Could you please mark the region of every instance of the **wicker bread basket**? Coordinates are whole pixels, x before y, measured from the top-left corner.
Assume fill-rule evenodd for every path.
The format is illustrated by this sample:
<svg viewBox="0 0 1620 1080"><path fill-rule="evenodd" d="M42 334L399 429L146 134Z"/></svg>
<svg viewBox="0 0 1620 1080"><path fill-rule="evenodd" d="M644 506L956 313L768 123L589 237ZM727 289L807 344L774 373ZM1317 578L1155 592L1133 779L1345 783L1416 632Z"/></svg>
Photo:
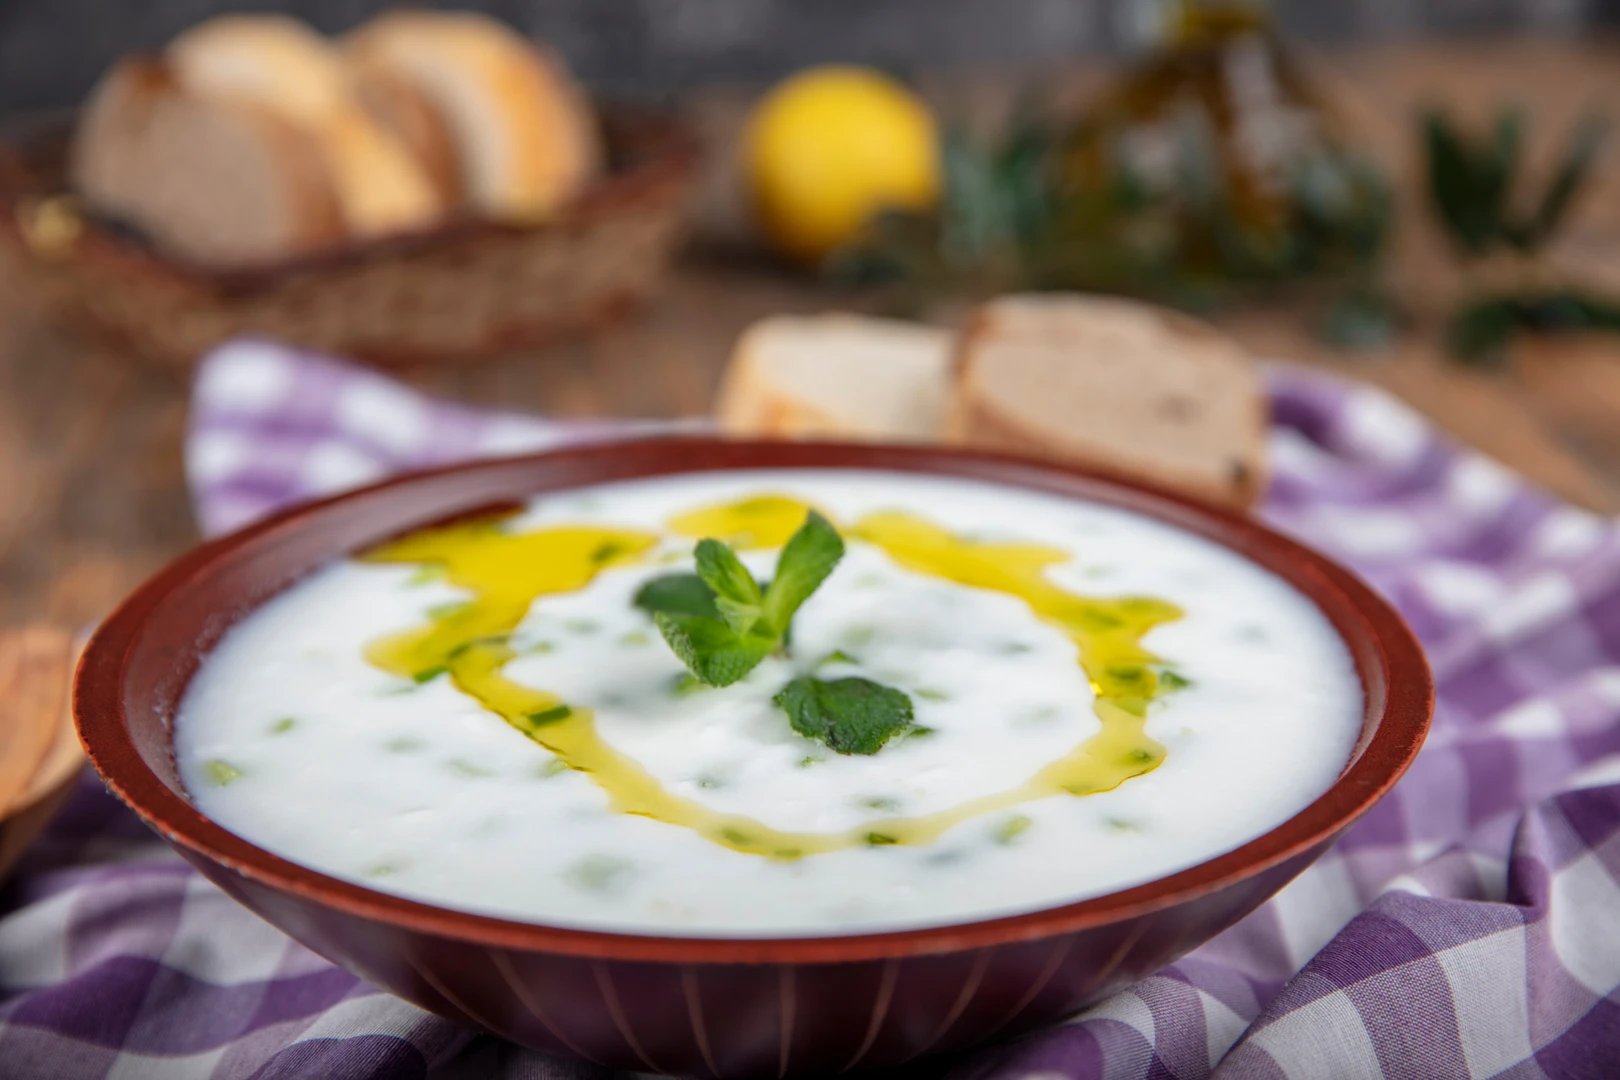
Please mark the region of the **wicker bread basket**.
<svg viewBox="0 0 1620 1080"><path fill-rule="evenodd" d="M674 119L646 114L608 113L603 124L611 168L582 198L545 224L525 226L462 219L429 232L346 247L292 261L221 273L184 265L160 254L141 238L86 211L67 190L64 169L72 117L44 120L0 143L0 253L20 267L15 277L54 321L166 366L188 366L210 347L237 335L252 334L386 365L464 361L579 331L609 318L648 295L662 277L681 238L697 163L696 143Z"/></svg>

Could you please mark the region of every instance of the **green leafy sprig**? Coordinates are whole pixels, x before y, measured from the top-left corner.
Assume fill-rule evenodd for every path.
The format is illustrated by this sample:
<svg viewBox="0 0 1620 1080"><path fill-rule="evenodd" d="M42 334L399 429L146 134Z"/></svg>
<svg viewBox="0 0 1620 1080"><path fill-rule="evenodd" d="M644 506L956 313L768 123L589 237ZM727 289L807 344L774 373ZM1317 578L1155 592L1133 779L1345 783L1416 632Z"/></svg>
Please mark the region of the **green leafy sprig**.
<svg viewBox="0 0 1620 1080"><path fill-rule="evenodd" d="M1604 122L1590 115L1575 128L1544 189L1534 194L1522 180L1524 117L1515 109L1502 109L1488 132L1470 132L1439 110L1424 115L1421 130L1430 206L1458 255L1473 269L1495 272L1474 274L1480 280L1460 301L1446 328L1446 345L1453 356L1469 363L1500 361L1514 335L1523 332L1620 331L1620 303L1557 280L1540 255L1564 221L1589 176L1606 133Z"/></svg>
<svg viewBox="0 0 1620 1080"><path fill-rule="evenodd" d="M813 510L781 551L773 579L766 585L756 580L729 546L714 538L700 540L694 551L696 572L669 574L648 581L636 593L633 603L650 614L663 637L699 684L720 688L742 680L770 654L786 650L794 614L831 574L846 550L842 539L826 518ZM800 734L820 740L839 754L874 754L892 737L912 727L913 705L906 693L857 676L829 681L805 674L792 680L772 698Z"/></svg>
<svg viewBox="0 0 1620 1080"><path fill-rule="evenodd" d="M766 587L755 580L730 546L714 539L702 539L695 548L696 574L670 574L650 581L638 591L633 603L648 611L668 644L696 678L708 686L727 686L739 681L785 641L794 614L832 571L845 553L842 538L823 516L812 510L804 524L790 539L779 556L776 575Z"/></svg>
<svg viewBox="0 0 1620 1080"><path fill-rule="evenodd" d="M1521 181L1524 118L1520 112L1511 108L1500 111L1488 136L1471 135L1442 111L1431 111L1422 118L1422 132L1431 207L1456 247L1467 256L1483 256L1503 247L1529 256L1542 248L1559 227L1590 172L1603 140L1605 126L1597 116L1589 116L1577 126L1555 171L1539 197L1531 197Z"/></svg>

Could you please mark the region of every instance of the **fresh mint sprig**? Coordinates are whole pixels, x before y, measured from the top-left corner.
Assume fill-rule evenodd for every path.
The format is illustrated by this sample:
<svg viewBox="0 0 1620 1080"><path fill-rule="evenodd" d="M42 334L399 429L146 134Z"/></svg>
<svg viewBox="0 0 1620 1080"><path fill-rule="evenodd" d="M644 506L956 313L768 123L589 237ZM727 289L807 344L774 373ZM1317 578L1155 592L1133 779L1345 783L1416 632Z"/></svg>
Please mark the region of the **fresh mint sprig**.
<svg viewBox="0 0 1620 1080"><path fill-rule="evenodd" d="M696 574L667 575L648 582L637 592L634 603L650 613L667 643L697 679L711 686L725 686L739 681L786 640L793 616L833 570L845 552L843 540L826 518L813 510L781 551L774 578L766 587L756 581L729 546L715 539L702 539L695 548Z"/></svg>
<svg viewBox="0 0 1620 1080"><path fill-rule="evenodd" d="M774 578L767 585L756 581L731 548L716 539L702 539L694 549L696 572L664 575L646 582L637 592L632 603L651 614L663 637L699 683L719 687L738 682L774 651L788 647L794 614L835 569L845 551L843 540L826 518L812 510L780 553ZM913 703L905 692L859 677L826 680L803 674L790 682L771 699L786 713L794 730L842 754L874 754L896 735L929 730L913 725ZM852 660L840 652L828 659Z"/></svg>

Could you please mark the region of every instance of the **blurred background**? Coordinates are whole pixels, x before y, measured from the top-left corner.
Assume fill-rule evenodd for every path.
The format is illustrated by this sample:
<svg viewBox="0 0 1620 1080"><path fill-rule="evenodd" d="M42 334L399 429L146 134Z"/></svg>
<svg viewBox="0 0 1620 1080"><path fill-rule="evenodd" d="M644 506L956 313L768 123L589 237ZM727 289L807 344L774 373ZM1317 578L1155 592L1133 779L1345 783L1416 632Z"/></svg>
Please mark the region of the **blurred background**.
<svg viewBox="0 0 1620 1080"><path fill-rule="evenodd" d="M739 332L765 315L842 309L953 326L985 296L1030 288L1120 292L1212 319L1261 357L1316 365L1388 387L1453 432L1571 501L1611 514L1620 504L1620 130L1620 0L1276 0L1272 4L1170 0L534 0L474 4L552 66L551 115L583 164L538 202L507 202L465 159L409 225L357 227L354 206L280 205L247 141L203 152L224 134L180 108L243 95L298 127L308 117L270 83L309 85L311 72L245 77L228 40L179 56L172 41L224 11L294 15L350 62L383 2L10 1L0 8L0 622L86 623L197 537L184 478L189 376L212 345L249 333L388 368L413 386L458 400L567 417L702 417ZM397 98L365 101L405 141L436 136ZM493 56L510 45L485 34L466 55ZM881 150L850 156L851 131Z"/></svg>
<svg viewBox="0 0 1620 1080"><path fill-rule="evenodd" d="M916 69L959 68L1006 73L1036 67L1061 68L1077 59L1126 55L1146 45L1159 0L705 0L487 0L458 6L489 12L559 48L592 89L635 98L660 97L724 81L767 82L802 66L834 60ZM22 1L0 9L0 107L10 110L73 106L108 65L129 49L157 49L182 30L219 11L279 11L295 14L329 34L347 30L388 5L370 0L344 0L246 4L174 0L111 4L88 0ZM1281 33L1304 42L1331 47L1528 34L1578 41L1593 29L1620 27L1620 0L1278 0L1270 5Z"/></svg>

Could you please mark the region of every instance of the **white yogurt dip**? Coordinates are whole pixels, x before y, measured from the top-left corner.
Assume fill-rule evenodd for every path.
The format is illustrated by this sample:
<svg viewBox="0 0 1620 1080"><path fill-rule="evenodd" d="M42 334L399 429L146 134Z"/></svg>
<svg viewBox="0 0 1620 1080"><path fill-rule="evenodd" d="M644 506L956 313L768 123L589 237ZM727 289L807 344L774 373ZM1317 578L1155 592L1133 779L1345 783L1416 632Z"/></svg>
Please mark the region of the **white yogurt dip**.
<svg viewBox="0 0 1620 1080"><path fill-rule="evenodd" d="M546 536L583 527L645 537L640 551L614 540L582 584L513 608L507 629L454 649L454 659L404 677L379 661L379 643L496 615L505 601L453 583L434 560L340 561L303 580L236 625L203 664L179 708L174 736L182 780L204 814L267 850L339 878L446 907L565 926L675 935L817 935L963 922L1057 905L1161 877L1236 847L1284 821L1328 788L1346 763L1359 730L1363 696L1347 650L1322 613L1288 584L1223 547L1128 512L1003 486L876 471L794 471L709 474L615 484L546 496L481 536ZM729 688L696 688L633 595L649 578L690 567L693 538L670 525L693 510L780 495L820 508L846 536L847 555L793 619L790 647ZM893 510L1009 561L1036 544L1050 550L1028 579L1081 614L1137 596L1178 614L1137 635L1150 660L1089 676L1075 638L1018 594L971 586L907 564L863 526ZM910 695L916 724L872 755L840 754L796 732L772 698L790 678L864 676ZM1138 763L1088 795L1039 785L1081 758L1123 754ZM500 680L506 694L562 703L527 734L480 700L479 678ZM1156 672L1158 692L1109 713L1121 679ZM740 546L744 564L763 581L774 569L777 549ZM592 770L561 736L621 764ZM1135 732L1109 742L1107 715Z"/></svg>

